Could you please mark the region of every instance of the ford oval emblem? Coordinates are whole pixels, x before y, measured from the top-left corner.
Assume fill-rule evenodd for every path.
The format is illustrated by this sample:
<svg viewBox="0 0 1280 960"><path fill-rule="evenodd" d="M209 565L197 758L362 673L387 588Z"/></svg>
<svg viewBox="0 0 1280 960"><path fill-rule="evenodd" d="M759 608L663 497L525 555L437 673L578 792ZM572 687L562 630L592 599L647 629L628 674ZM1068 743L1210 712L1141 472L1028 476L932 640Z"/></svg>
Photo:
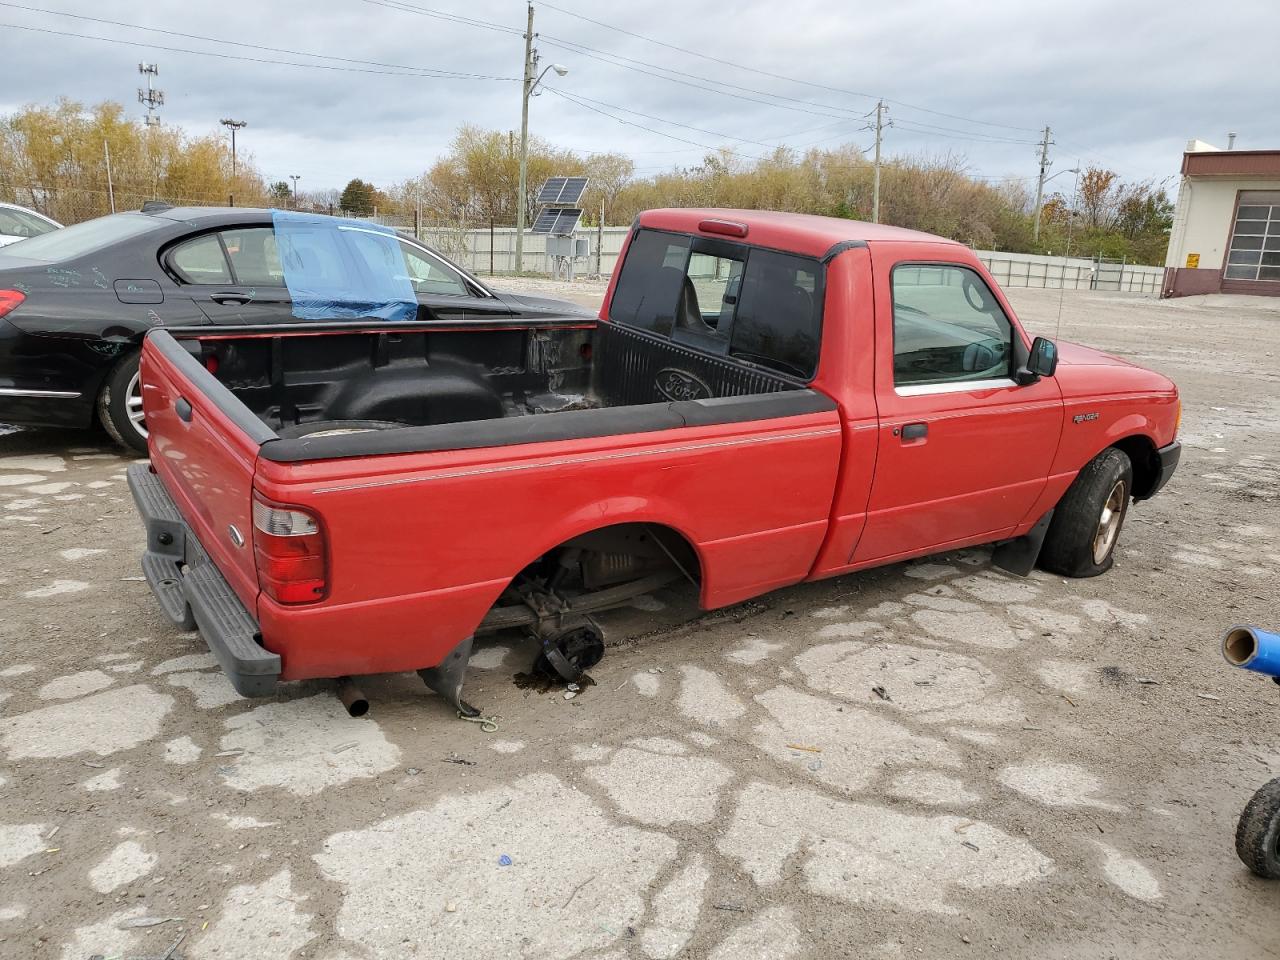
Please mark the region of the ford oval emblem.
<svg viewBox="0 0 1280 960"><path fill-rule="evenodd" d="M708 398L712 396L712 390L704 381L690 373L672 368L660 370L655 379L655 385L662 395L673 401L684 401Z"/></svg>

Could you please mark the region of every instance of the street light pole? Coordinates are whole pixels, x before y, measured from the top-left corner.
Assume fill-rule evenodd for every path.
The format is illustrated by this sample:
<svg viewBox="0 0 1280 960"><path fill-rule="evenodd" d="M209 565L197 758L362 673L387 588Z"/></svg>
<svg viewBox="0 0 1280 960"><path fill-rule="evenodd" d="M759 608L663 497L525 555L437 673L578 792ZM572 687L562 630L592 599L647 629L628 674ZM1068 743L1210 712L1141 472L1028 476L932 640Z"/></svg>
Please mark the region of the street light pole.
<svg viewBox="0 0 1280 960"><path fill-rule="evenodd" d="M236 142L236 137L237 131L247 126L247 122L224 118L219 123L229 129L231 134L232 158L232 188L233 196L237 177Z"/></svg>
<svg viewBox="0 0 1280 960"><path fill-rule="evenodd" d="M293 196L294 208L297 209L298 203L297 185L300 175L290 175L290 178L293 182Z"/></svg>
<svg viewBox="0 0 1280 960"><path fill-rule="evenodd" d="M538 57L533 45L534 34L533 30L534 14L533 3L528 2L524 68L522 83L522 104L520 150L517 197L517 209L515 251L515 273L523 273L523 244L526 219L525 211L527 192L528 142L528 118L530 97L534 95L539 84L548 71L553 69L561 78L568 73L568 68L559 64L551 64L534 78Z"/></svg>

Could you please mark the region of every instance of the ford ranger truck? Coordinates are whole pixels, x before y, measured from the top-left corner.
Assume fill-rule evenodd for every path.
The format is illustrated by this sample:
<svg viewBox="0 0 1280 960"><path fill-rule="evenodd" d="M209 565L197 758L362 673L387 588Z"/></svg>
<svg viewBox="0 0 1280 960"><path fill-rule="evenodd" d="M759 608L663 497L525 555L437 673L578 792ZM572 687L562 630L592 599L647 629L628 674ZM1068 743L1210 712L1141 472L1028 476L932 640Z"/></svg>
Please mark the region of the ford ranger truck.
<svg viewBox="0 0 1280 960"><path fill-rule="evenodd" d="M1030 337L977 257L962 244L903 229L831 218L754 211L669 209L644 212L630 233L598 316L418 324L374 320L287 327L150 332L140 361L151 464L131 466L128 479L148 533L142 568L162 608L177 625L199 629L238 692L246 696L270 695L278 682L415 670L460 710L463 675L475 635L518 627L542 639L553 660L581 655L564 637L591 630L590 614L679 579L695 583L703 609L727 606L782 587L979 544L995 544L995 565L1026 575L1036 565L1064 576L1089 578L1109 569L1128 509L1162 489L1178 463L1179 398L1175 385L1161 375L1087 347Z"/></svg>

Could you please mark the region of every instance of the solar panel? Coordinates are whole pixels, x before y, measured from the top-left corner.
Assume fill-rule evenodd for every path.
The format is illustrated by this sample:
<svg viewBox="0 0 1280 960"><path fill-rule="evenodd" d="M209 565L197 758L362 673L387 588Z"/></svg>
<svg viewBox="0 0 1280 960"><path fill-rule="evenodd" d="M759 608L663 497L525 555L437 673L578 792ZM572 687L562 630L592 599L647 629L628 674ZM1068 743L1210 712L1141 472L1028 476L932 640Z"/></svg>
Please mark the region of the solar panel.
<svg viewBox="0 0 1280 960"><path fill-rule="evenodd" d="M561 236L572 234L583 214L583 210L578 208L544 208L538 215L531 229L534 234L546 234Z"/></svg>
<svg viewBox="0 0 1280 960"><path fill-rule="evenodd" d="M538 203L557 203L559 196L565 185L567 178L563 177L552 177L547 180L541 188L536 199Z"/></svg>
<svg viewBox="0 0 1280 960"><path fill-rule="evenodd" d="M574 205L581 199L588 183L588 177L552 177L545 182L539 191L537 197L537 202L543 204Z"/></svg>
<svg viewBox="0 0 1280 960"><path fill-rule="evenodd" d="M579 202L588 184L588 177L568 177L564 179L564 183L556 202L560 204L572 205Z"/></svg>

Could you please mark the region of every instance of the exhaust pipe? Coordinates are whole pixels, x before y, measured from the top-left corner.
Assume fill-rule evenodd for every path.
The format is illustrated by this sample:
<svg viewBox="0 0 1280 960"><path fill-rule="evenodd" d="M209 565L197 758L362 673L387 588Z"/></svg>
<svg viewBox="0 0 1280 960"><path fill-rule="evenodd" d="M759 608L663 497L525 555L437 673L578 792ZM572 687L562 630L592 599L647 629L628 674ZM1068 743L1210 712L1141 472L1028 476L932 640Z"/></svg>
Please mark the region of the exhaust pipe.
<svg viewBox="0 0 1280 960"><path fill-rule="evenodd" d="M369 705L367 698L363 692L350 677L342 677L337 679L337 695L351 717L363 717L368 713Z"/></svg>
<svg viewBox="0 0 1280 960"><path fill-rule="evenodd" d="M1261 630L1251 626L1241 625L1229 629L1223 637L1222 646L1225 659L1234 666L1268 675L1280 681L1280 634Z"/></svg>

